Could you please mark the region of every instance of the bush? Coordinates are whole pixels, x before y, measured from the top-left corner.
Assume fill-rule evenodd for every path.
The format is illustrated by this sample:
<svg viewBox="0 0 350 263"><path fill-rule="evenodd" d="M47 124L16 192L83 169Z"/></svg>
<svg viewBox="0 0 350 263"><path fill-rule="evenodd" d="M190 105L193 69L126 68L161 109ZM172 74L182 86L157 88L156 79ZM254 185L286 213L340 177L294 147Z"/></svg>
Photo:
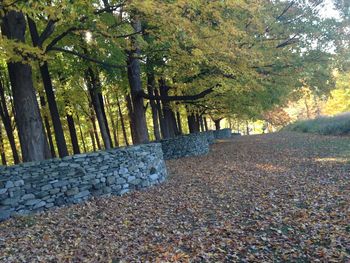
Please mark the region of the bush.
<svg viewBox="0 0 350 263"><path fill-rule="evenodd" d="M314 133L324 135L343 135L350 134L350 114L344 114L331 117L322 117L311 120L298 121L285 127L284 130L288 131L292 131L308 133Z"/></svg>

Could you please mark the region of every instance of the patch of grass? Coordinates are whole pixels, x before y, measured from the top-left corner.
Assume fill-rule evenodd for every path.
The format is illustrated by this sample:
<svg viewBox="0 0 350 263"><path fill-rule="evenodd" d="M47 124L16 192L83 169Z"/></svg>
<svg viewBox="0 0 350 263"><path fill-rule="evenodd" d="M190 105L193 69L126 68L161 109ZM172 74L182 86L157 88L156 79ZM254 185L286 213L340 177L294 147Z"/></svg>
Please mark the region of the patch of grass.
<svg viewBox="0 0 350 263"><path fill-rule="evenodd" d="M331 117L322 117L311 120L298 121L285 127L284 130L289 131L293 131L307 133L312 133L324 135L346 135L350 134L350 114L344 114Z"/></svg>

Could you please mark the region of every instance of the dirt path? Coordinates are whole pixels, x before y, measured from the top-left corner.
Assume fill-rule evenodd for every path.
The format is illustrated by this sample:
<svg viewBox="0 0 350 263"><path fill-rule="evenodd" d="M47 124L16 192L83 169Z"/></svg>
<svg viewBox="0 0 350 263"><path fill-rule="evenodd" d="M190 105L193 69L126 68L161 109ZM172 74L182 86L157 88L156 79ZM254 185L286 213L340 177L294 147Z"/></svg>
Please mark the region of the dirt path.
<svg viewBox="0 0 350 263"><path fill-rule="evenodd" d="M121 197L94 200L85 204L63 208L38 215L10 220L0 224L0 262L194 262L350 262L350 167L348 159L350 155L350 139L288 133L268 135L235 138L214 145L208 156L168 161L168 168L171 175L168 181L159 187Z"/></svg>

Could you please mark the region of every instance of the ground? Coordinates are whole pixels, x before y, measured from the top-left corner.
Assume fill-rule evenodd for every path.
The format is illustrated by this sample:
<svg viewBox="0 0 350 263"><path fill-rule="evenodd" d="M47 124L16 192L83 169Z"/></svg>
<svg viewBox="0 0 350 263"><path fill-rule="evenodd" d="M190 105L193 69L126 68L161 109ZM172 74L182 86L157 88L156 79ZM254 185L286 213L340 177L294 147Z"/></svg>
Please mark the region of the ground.
<svg viewBox="0 0 350 263"><path fill-rule="evenodd" d="M209 155L169 161L167 165L170 175L166 183L142 192L137 192L120 197L101 198L82 204L54 210L37 215L13 219L0 223L0 262L7 262L280 262L350 262L350 162L350 137L331 137L291 133L278 133L267 135L237 137L213 145Z"/></svg>

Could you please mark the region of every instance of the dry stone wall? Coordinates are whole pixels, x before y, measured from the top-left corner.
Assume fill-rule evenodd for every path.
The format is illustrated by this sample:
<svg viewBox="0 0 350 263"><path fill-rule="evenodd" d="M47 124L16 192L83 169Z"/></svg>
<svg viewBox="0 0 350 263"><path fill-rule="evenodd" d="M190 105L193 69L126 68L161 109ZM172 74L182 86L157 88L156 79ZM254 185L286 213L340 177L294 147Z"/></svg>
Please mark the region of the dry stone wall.
<svg viewBox="0 0 350 263"><path fill-rule="evenodd" d="M208 134L204 133L192 133L194 134L183 135L168 139L159 141L161 143L164 156L164 159L168 160L170 159L174 159L191 156L195 156L207 154L209 151Z"/></svg>
<svg viewBox="0 0 350 263"><path fill-rule="evenodd" d="M217 130L214 131L214 135L215 139L224 139L231 138L232 134L232 130L228 128L225 129Z"/></svg>
<svg viewBox="0 0 350 263"><path fill-rule="evenodd" d="M0 221L16 214L26 214L68 204L78 203L93 196L114 195L121 195L130 191L146 188L150 186L158 184L164 181L167 174L162 149L161 143L152 143L148 144L91 153L75 155L59 159L53 159L40 162L25 163L18 165L0 168Z"/></svg>

